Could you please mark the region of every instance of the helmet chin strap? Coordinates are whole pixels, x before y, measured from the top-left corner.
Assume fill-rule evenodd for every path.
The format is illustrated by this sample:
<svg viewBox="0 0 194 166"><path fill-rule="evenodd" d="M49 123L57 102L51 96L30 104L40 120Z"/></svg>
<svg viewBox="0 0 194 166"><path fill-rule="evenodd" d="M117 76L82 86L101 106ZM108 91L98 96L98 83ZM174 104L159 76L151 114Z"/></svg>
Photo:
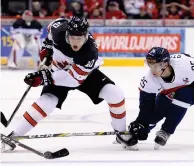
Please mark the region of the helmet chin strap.
<svg viewBox="0 0 194 166"><path fill-rule="evenodd" d="M160 78L166 69L165 67L165 69L161 69L162 72L160 76Z"/></svg>
<svg viewBox="0 0 194 166"><path fill-rule="evenodd" d="M160 76L161 77L164 72L167 68L168 66L165 68L161 69L162 72Z"/></svg>

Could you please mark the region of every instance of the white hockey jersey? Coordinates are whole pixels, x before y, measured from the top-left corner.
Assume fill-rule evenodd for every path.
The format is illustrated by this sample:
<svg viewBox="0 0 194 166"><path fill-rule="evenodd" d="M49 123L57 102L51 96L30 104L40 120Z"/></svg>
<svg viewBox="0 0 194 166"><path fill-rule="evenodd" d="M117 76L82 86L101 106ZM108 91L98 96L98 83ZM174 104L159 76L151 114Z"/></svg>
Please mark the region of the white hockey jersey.
<svg viewBox="0 0 194 166"><path fill-rule="evenodd" d="M194 83L194 58L187 56L184 54L172 54L170 58L170 64L172 67L174 71L175 75L174 79L171 83L167 83L160 77L156 77L152 75L151 71L147 71L149 72L142 78L140 82L139 89L148 93L155 93L169 94L181 88L190 85L193 81Z"/></svg>
<svg viewBox="0 0 194 166"><path fill-rule="evenodd" d="M49 30L48 38L53 41L54 46L52 50L54 51L53 56L52 70L53 70L52 76L54 80L54 84L58 86L73 87L77 87L83 83L87 77L93 70L97 68L103 64L103 60L98 55L98 50L94 39L90 33L88 35L88 40L87 40L79 51L73 51L69 44L65 41L66 35L66 29L68 21L62 18L54 21L48 26L48 32Z"/></svg>

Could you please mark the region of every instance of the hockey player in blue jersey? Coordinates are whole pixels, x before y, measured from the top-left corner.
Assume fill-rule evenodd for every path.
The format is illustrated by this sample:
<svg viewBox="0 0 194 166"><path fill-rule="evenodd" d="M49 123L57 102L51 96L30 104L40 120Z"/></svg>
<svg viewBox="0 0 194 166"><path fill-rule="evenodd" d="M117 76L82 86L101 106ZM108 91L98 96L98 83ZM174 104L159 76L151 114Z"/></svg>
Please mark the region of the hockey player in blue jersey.
<svg viewBox="0 0 194 166"><path fill-rule="evenodd" d="M159 149L160 146L164 146L171 135L175 132L176 128L179 124L183 118L188 109L194 102L194 58L190 57L190 55L184 54L176 54L170 55L167 49L160 47L153 47L146 56L146 62L149 68L149 70L143 78L141 79L139 87L140 92L139 99L139 107L140 111L136 120L130 123L129 128L130 133L133 137L129 141L138 143L138 140L146 140L151 129L155 127L158 122L165 118L165 120L160 129L156 134L155 143L155 149ZM118 142L123 142L118 139L119 137L117 139Z"/></svg>

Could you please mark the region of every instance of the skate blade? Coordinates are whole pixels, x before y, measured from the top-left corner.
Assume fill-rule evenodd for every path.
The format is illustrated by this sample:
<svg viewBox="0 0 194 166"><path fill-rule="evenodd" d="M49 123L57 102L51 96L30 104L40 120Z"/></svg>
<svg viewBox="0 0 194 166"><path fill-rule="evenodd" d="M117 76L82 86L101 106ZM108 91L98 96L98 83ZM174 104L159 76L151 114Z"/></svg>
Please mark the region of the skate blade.
<svg viewBox="0 0 194 166"><path fill-rule="evenodd" d="M111 143L113 144L121 144L116 140Z"/></svg>
<svg viewBox="0 0 194 166"><path fill-rule="evenodd" d="M139 150L137 146L138 145L128 146L124 145L126 144L121 144L123 149L133 151L138 151Z"/></svg>
<svg viewBox="0 0 194 166"><path fill-rule="evenodd" d="M1 153L8 153L13 152L13 148L8 145L4 144L5 145L1 145Z"/></svg>
<svg viewBox="0 0 194 166"><path fill-rule="evenodd" d="M155 150L159 150L160 149L161 145L160 145L156 143L155 142L154 149Z"/></svg>

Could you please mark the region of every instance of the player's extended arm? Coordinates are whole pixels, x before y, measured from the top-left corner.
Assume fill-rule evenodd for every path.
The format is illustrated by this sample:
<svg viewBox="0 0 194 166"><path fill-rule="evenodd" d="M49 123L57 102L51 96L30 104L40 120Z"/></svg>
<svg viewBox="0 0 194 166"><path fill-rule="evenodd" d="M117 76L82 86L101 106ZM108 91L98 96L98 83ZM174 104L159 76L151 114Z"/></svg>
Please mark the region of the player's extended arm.
<svg viewBox="0 0 194 166"><path fill-rule="evenodd" d="M139 140L146 140L148 136L149 130L149 118L154 109L155 101L156 94L144 92L145 91L140 91L139 104L139 108L140 110L138 116L136 120L130 123L129 128L130 133Z"/></svg>
<svg viewBox="0 0 194 166"><path fill-rule="evenodd" d="M146 124L147 122L148 124L147 119L146 117L147 117L152 113L154 109L155 103L156 94L154 93L149 93L142 91L140 91L139 103L139 107L140 111L136 120L137 121L139 121Z"/></svg>
<svg viewBox="0 0 194 166"><path fill-rule="evenodd" d="M52 75L54 80L54 84L59 86L72 87L77 87L82 84L89 74L96 68L95 65L95 61L94 61L90 63L94 63L92 67L90 68L86 68L83 66L77 64L73 64L67 71L63 70L59 70L54 72Z"/></svg>
<svg viewBox="0 0 194 166"><path fill-rule="evenodd" d="M130 123L129 128L130 133L139 140L145 140L147 139L150 128L149 127L149 118L154 110L156 94L154 93L149 93L142 91L140 91L139 104L139 108L140 110L138 116L136 120Z"/></svg>
<svg viewBox="0 0 194 166"><path fill-rule="evenodd" d="M46 85L45 86L52 84L60 86L71 87L77 87L82 84L82 83L86 78L88 76L89 72L88 71L87 75L81 75L77 74L76 79L75 76L72 76L72 72L73 68L72 66L72 70L67 71L63 70L59 70L52 73L50 70L46 69L41 70L37 72L31 73L30 73L25 77L24 82L29 85L32 83L32 86L35 87L42 85ZM76 68L78 67L75 64Z"/></svg>
<svg viewBox="0 0 194 166"><path fill-rule="evenodd" d="M41 85L46 85L53 84L58 86L73 87L77 87L82 84L87 77L94 69L98 67L98 63L97 65L95 65L95 61L91 61L93 62L89 62L90 64L85 65L85 67L77 64L73 64L67 71L62 69L63 70L59 70L52 72L47 69L41 70L37 72L31 73L30 73L25 77L24 82L29 85L32 81L34 83L31 85L35 87ZM91 67L88 66L90 65ZM86 67L87 66L87 69Z"/></svg>

